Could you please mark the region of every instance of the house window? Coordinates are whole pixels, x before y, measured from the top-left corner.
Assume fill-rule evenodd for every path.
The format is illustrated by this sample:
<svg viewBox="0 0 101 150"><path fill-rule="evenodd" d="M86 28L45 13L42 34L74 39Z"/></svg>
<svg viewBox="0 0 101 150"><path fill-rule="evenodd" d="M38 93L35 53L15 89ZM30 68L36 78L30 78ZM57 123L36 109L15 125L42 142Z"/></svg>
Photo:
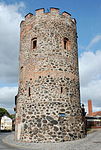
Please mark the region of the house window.
<svg viewBox="0 0 101 150"><path fill-rule="evenodd" d="M71 42L67 39L69 38L64 38L64 42L63 40L64 44L63 42L64 46L64 49L69 50L71 50Z"/></svg>
<svg viewBox="0 0 101 150"><path fill-rule="evenodd" d="M33 38L31 41L32 49L35 49L37 46L37 38Z"/></svg>

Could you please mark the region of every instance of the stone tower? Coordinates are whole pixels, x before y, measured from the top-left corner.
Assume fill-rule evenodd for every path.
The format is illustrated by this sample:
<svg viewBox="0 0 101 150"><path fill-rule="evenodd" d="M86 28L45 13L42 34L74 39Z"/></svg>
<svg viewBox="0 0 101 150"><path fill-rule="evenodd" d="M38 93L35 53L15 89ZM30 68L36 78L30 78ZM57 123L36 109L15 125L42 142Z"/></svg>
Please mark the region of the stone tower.
<svg viewBox="0 0 101 150"><path fill-rule="evenodd" d="M76 20L72 18L70 14L66 12L59 14L59 9L55 8L50 8L50 12L45 13L45 9L36 9L36 16L30 13L25 16L25 20L21 22L20 47L20 65L19 86L17 98L16 117L16 139L21 141L32 142L58 142L78 139L85 136L85 128L82 115L82 110L80 104L79 76L78 69L78 58L77 39L76 24Z"/></svg>

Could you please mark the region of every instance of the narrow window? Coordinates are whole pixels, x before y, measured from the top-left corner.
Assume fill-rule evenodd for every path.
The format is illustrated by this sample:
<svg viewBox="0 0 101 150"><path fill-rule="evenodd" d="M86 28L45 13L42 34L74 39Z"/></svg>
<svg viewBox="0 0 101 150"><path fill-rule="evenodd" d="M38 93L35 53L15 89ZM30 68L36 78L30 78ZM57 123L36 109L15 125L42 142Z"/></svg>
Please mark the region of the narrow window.
<svg viewBox="0 0 101 150"><path fill-rule="evenodd" d="M69 50L71 50L71 42L66 38L64 38L64 49Z"/></svg>
<svg viewBox="0 0 101 150"><path fill-rule="evenodd" d="M37 38L33 38L31 41L32 49L35 49L37 46Z"/></svg>
<svg viewBox="0 0 101 150"><path fill-rule="evenodd" d="M63 91L63 87L61 87L61 94Z"/></svg>
<svg viewBox="0 0 101 150"><path fill-rule="evenodd" d="M30 86L28 90L29 98L31 94L30 88Z"/></svg>
<svg viewBox="0 0 101 150"><path fill-rule="evenodd" d="M17 94L15 97L15 105L17 105Z"/></svg>
<svg viewBox="0 0 101 150"><path fill-rule="evenodd" d="M23 66L21 66L20 71L20 79L22 82L23 78Z"/></svg>
<svg viewBox="0 0 101 150"><path fill-rule="evenodd" d="M67 49L67 41L68 40L64 39L64 49Z"/></svg>

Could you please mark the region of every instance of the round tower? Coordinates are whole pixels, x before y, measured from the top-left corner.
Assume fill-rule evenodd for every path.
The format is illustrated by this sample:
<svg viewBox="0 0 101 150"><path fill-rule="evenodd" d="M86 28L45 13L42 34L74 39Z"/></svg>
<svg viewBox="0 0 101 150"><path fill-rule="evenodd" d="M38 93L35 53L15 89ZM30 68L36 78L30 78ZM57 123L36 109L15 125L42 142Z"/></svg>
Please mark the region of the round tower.
<svg viewBox="0 0 101 150"><path fill-rule="evenodd" d="M80 104L79 76L78 69L78 58L77 39L76 24L76 20L72 18L70 14L66 12L60 14L58 8L50 8L50 12L46 13L44 9L36 9L36 16L30 13L25 16L25 20L21 22L20 47L20 57L19 86L17 98L16 117L16 139L21 141L32 142L59 142L78 139L85 136L85 128L82 114L82 110Z"/></svg>

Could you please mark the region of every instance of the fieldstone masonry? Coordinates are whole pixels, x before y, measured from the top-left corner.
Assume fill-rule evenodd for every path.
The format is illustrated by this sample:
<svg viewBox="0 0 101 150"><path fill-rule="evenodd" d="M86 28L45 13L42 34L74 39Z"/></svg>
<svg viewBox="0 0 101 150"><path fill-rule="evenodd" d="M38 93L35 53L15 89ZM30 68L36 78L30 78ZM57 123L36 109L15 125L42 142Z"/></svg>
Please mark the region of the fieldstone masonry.
<svg viewBox="0 0 101 150"><path fill-rule="evenodd" d="M40 9L36 10L36 16L30 13L25 16L25 20L21 22L20 47L20 67L19 86L17 98L16 117L16 140L28 142L59 142L78 139L85 137L85 126L82 118L82 110L80 104L79 76L78 69L78 64L77 41L76 23L75 19L72 19L70 14L66 12L59 14L59 9L55 8L50 8L50 12L45 13L45 9Z"/></svg>

